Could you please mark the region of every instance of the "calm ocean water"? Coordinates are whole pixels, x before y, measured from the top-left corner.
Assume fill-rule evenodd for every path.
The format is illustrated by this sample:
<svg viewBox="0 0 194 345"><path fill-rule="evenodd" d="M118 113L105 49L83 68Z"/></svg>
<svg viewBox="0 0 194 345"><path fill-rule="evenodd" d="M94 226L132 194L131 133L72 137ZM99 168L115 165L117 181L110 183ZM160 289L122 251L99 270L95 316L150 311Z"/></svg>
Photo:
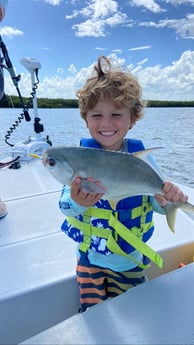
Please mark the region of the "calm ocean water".
<svg viewBox="0 0 194 345"><path fill-rule="evenodd" d="M153 153L153 156L164 177L168 179L194 187L194 108L147 108L143 119L139 121L133 129L128 133L128 137L142 139L146 148L155 147L162 147ZM79 146L79 138L90 136L84 122L80 117L78 109L39 109L38 114L44 127L44 136L48 135L54 145L66 145ZM4 138L7 132L20 114L20 109L0 109L0 158L10 155L11 149L5 142ZM25 141L30 135L34 137L33 130L33 109L30 113L32 119L30 122L22 121L13 133L8 141L12 144L16 144L19 141Z"/></svg>

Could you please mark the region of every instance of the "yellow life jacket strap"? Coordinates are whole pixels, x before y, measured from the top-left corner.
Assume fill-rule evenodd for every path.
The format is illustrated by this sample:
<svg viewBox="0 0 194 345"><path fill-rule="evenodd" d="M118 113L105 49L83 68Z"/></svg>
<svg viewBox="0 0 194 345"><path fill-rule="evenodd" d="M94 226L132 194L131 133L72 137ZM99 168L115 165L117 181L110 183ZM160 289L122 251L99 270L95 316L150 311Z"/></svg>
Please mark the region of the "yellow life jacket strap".
<svg viewBox="0 0 194 345"><path fill-rule="evenodd" d="M80 243L79 249L85 253L89 248L91 243L91 235L96 236L107 239L107 245L108 249L117 254L127 257L134 262L140 267L144 268L144 269L149 267L149 265L144 265L136 260L128 254L123 251L119 246L113 237L111 230L107 229L100 228L92 226L90 223L84 223L72 217L66 217L67 221L73 226L80 229L83 233L83 241L84 242ZM115 218L111 212L109 220L109 225L113 227L122 238L136 249L147 257L159 267L162 268L163 264L163 260L161 256L145 243L137 237Z"/></svg>
<svg viewBox="0 0 194 345"><path fill-rule="evenodd" d="M89 249L91 242L91 235L96 236L107 239L109 238L111 231L112 230L101 228L95 227L93 226L89 223L84 223L75 218L71 217L66 217L66 220L73 226L79 229L83 232L83 242L79 244L79 249L85 252Z"/></svg>
<svg viewBox="0 0 194 345"><path fill-rule="evenodd" d="M116 234L123 238L123 239L137 250L147 257L159 267L162 268L163 264L163 260L161 256L157 253L143 241L134 234L138 232L138 228L136 232L134 226L131 232L116 218L117 212L113 214L112 210L103 209L95 208L89 208L84 214L84 222L90 223L90 216L98 218L109 219L109 224L116 232ZM129 258L143 268L148 268L148 265L144 265L131 257L130 254L125 253L119 246L112 235L113 232L105 230L104 237L102 233L103 228L97 228L92 226L88 231L92 231L92 235L102 237L107 239L107 248L113 252ZM133 219L140 216L144 218L141 221L142 229L142 233L147 232L148 228L154 225L153 222L146 224L145 219L146 210L144 213L141 206L133 209ZM143 196L143 206L147 201L147 196ZM85 239L89 246L89 232ZM80 246L80 248L87 248L83 242Z"/></svg>
<svg viewBox="0 0 194 345"><path fill-rule="evenodd" d="M146 269L150 266L149 265L145 265L140 262L134 258L129 254L125 253L119 246L113 237L110 229L97 228L89 224L85 224L82 222L76 219L77 218L66 217L67 221L73 226L80 229L83 233L84 234L82 243L80 243L79 248L81 251L85 252L89 249L91 241L91 236L97 236L102 238L107 239L107 248L113 252L113 253L121 255L126 257L137 264L140 268Z"/></svg>
<svg viewBox="0 0 194 345"><path fill-rule="evenodd" d="M121 237L128 243L132 246L137 250L147 257L153 262L160 268L162 268L163 264L163 260L161 256L157 253L150 247L144 242L133 234L131 231L127 231L128 229L120 222L115 218L113 214L111 214L109 221L109 225L115 229L119 235ZM111 249L113 244L111 240L111 242L110 247ZM145 226L148 225L149 224L145 224ZM149 225L150 227L150 222Z"/></svg>
<svg viewBox="0 0 194 345"><path fill-rule="evenodd" d="M140 268L145 269L149 268L150 265L149 264L145 265L141 262L137 260L129 254L128 254L122 250L113 237L111 232L111 234L108 239L107 244L106 244L108 249L112 251L113 253L126 257L132 261L133 262L137 264Z"/></svg>

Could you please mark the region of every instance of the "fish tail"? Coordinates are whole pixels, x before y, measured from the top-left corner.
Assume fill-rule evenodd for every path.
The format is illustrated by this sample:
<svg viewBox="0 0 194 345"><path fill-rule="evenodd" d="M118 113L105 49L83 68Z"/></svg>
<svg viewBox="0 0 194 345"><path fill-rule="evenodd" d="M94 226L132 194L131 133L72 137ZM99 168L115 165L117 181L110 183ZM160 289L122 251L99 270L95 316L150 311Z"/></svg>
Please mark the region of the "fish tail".
<svg viewBox="0 0 194 345"><path fill-rule="evenodd" d="M194 205L190 204L192 203L186 202L184 203L180 203L179 208L180 208L184 211L192 213L194 213Z"/></svg>
<svg viewBox="0 0 194 345"><path fill-rule="evenodd" d="M169 203L164 207L166 215L167 221L168 224L170 229L174 232L175 231L174 226L175 228L176 215L178 207L179 208L184 211L194 213L194 205L188 202L184 202L186 203Z"/></svg>
<svg viewBox="0 0 194 345"><path fill-rule="evenodd" d="M176 231L175 230L175 225L177 209L178 209L179 205L178 205L175 203L169 203L165 206L164 207L166 215L166 217L168 225L172 232Z"/></svg>

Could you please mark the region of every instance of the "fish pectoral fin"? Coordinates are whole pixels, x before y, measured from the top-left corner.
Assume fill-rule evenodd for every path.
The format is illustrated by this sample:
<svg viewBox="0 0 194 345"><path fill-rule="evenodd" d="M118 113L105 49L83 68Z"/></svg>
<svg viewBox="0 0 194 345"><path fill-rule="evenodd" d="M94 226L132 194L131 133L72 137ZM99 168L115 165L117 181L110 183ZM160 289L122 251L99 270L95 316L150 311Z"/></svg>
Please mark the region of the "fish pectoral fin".
<svg viewBox="0 0 194 345"><path fill-rule="evenodd" d="M84 192L89 193L94 193L92 194L99 193L103 193L104 195L104 188L102 186L98 185L94 182L93 181L89 181L86 179L82 179L81 182L81 188Z"/></svg>
<svg viewBox="0 0 194 345"><path fill-rule="evenodd" d="M179 205L175 203L170 203L170 202L165 206L164 207L165 211L168 225L172 232L175 232L175 227L174 229L175 225L176 217L177 210L179 206Z"/></svg>

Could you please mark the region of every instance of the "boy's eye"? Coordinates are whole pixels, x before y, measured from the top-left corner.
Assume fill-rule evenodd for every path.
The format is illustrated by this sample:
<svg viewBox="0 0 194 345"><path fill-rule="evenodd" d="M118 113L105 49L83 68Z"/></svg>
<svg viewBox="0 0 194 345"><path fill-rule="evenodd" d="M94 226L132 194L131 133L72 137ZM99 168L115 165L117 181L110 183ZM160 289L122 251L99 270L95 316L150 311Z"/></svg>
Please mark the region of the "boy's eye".
<svg viewBox="0 0 194 345"><path fill-rule="evenodd" d="M93 114L92 117L95 118L99 118L103 116L100 114Z"/></svg>
<svg viewBox="0 0 194 345"><path fill-rule="evenodd" d="M120 113L113 113L112 116L115 117L121 117L123 115Z"/></svg>

